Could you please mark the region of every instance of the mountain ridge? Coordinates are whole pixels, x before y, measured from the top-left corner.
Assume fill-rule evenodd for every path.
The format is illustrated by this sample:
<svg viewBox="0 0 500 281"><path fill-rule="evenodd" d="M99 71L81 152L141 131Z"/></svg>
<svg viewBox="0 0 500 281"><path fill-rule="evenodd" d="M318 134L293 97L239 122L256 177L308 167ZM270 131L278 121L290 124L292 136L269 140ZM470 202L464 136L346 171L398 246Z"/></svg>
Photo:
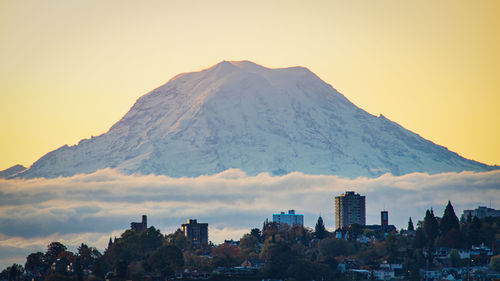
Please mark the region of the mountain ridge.
<svg viewBox="0 0 500 281"><path fill-rule="evenodd" d="M14 176L19 173L27 169L27 168L19 164L17 164L15 165L10 167L4 170L0 171L0 178L8 178Z"/></svg>
<svg viewBox="0 0 500 281"><path fill-rule="evenodd" d="M90 173L103 168L117 168L124 173L161 174L177 177L218 173L230 168L239 168L251 175L266 172L281 174L297 171L313 174L333 174L350 177L367 176L378 176L387 172L398 175L414 172L485 171L499 168L464 158L444 147L423 138L381 115L377 117L352 104L348 99L305 67L294 67L270 69L248 61L223 61L202 71L178 74L161 86L140 97L126 114L105 133L96 137L81 140L78 145L62 147L45 155L18 176L23 178L69 176L79 173Z"/></svg>

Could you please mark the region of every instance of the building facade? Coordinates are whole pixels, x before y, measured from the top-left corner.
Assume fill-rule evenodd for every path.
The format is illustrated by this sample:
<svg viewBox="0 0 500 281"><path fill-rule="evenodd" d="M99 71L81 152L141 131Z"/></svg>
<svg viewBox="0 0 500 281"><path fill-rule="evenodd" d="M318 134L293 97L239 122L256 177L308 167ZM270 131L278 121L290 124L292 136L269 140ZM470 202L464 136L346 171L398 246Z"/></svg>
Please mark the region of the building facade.
<svg viewBox="0 0 500 281"><path fill-rule="evenodd" d="M136 231L136 233L140 233L145 230L147 229L147 217L148 216L144 215L142 217L142 222L133 222L129 225L131 225L131 229Z"/></svg>
<svg viewBox="0 0 500 281"><path fill-rule="evenodd" d="M335 197L335 223L336 229L347 227L354 223L362 225L366 225L366 216L365 197L355 193L354 191L347 191L339 196Z"/></svg>
<svg viewBox="0 0 500 281"><path fill-rule="evenodd" d="M182 231L184 234L192 244L196 246L199 245L204 244L208 244L208 223L197 223L197 219L188 219L186 224L182 224Z"/></svg>
<svg viewBox="0 0 500 281"><path fill-rule="evenodd" d="M389 225L388 220L388 211L381 211L381 224L382 228L386 228Z"/></svg>
<svg viewBox="0 0 500 281"><path fill-rule="evenodd" d="M497 210L483 206L479 206L479 207L473 210L464 210L462 216L461 215L461 220L466 221L469 216L472 218L475 216L479 218L480 219L487 217L499 217L500 215L500 210Z"/></svg>
<svg viewBox="0 0 500 281"><path fill-rule="evenodd" d="M279 214L273 214L273 222L280 224L286 224L290 226L290 227L297 226L303 226L304 222L304 216L301 214L295 214L295 210L288 210L288 213L282 212Z"/></svg>

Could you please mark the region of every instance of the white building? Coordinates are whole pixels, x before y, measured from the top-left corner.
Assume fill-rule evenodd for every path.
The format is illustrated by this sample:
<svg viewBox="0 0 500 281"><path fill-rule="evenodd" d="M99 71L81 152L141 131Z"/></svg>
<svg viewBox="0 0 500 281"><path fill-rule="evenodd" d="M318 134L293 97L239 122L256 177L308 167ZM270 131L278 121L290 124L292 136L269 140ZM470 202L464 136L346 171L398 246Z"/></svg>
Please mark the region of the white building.
<svg viewBox="0 0 500 281"><path fill-rule="evenodd" d="M461 218L463 221L466 221L469 215L472 219L475 216L479 218L480 219L487 217L499 217L500 215L500 210L492 209L493 208L488 208L484 206L479 206L479 207L473 210L464 210L462 215Z"/></svg>
<svg viewBox="0 0 500 281"><path fill-rule="evenodd" d="M289 210L287 214L286 215L284 211L279 214L273 214L273 222L280 224L286 224L292 227L293 226L303 226L304 222L302 214L295 214L295 210Z"/></svg>
<svg viewBox="0 0 500 281"><path fill-rule="evenodd" d="M373 272L373 276L374 276L376 280L390 280L395 278L395 274L394 271L380 270L374 270Z"/></svg>

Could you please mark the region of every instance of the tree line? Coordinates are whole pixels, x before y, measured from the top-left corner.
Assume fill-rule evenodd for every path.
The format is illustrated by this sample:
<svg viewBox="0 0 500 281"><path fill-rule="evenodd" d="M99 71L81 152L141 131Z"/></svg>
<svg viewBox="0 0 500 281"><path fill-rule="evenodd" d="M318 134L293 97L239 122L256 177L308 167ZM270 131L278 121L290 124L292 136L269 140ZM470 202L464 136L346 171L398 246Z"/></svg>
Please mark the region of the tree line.
<svg viewBox="0 0 500 281"><path fill-rule="evenodd" d="M334 233L328 232L321 217L319 217L314 229L298 226L291 227L287 225L264 221L262 228L254 228L242 236L237 246L233 243L213 244L194 246L185 236L181 230L165 235L153 226L140 233L128 229L118 238L110 239L107 249L102 253L95 248L82 243L75 253L68 251L65 245L58 242L49 243L46 253L39 252L30 254L27 258L24 266L15 264L0 272L0 279L20 280L25 273L35 280L128 280L166 280L186 270L212 273L216 269L239 267L245 259L259 259L265 262L263 268L253 274L251 279L274 278L293 280L352 280L353 277L338 270L338 264L346 259L355 260L360 268L369 269L377 269L383 261L403 264L403 274L410 280L420 280L420 269L432 264L432 253L435 248L442 247L470 249L472 245L486 244L498 254L495 242L500 236L500 218L484 218L470 217L460 222L457 217L449 201L442 217L436 217L432 209L426 211L424 218L414 226L410 217L407 229L397 233L386 233L376 232L355 224L347 229L347 239L336 239ZM355 239L362 235L377 238L370 243L361 243ZM220 274L212 274L211 280L222 280L230 278ZM492 262L500 264L500 258L492 258ZM456 265L464 262L454 256ZM68 271L69 262L72 266L72 270Z"/></svg>

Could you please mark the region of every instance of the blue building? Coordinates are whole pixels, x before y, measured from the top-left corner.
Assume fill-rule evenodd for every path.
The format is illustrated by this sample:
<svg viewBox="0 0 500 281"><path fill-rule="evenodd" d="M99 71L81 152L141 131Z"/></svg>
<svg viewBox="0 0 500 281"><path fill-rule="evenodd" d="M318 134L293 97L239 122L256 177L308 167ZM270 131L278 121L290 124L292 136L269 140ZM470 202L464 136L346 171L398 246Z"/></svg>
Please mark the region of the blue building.
<svg viewBox="0 0 500 281"><path fill-rule="evenodd" d="M303 217L305 217L301 214L295 214L295 210L289 210L287 214L286 215L284 211L279 214L273 214L273 222L280 224L286 224L290 226L290 227L297 226L303 226L304 222Z"/></svg>

